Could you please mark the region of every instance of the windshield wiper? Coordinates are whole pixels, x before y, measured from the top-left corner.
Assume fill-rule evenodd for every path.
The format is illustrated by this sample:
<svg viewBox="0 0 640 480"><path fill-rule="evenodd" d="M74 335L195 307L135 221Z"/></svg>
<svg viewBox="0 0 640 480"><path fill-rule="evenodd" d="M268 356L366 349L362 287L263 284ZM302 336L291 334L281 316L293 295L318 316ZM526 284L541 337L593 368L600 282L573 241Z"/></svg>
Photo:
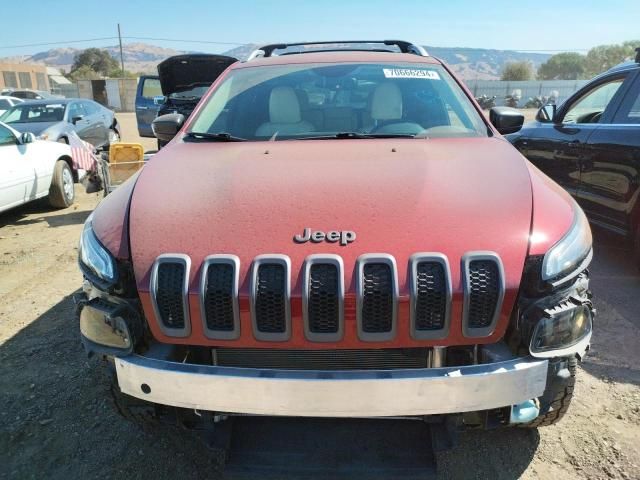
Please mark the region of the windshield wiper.
<svg viewBox="0 0 640 480"><path fill-rule="evenodd" d="M293 140L316 140L339 139L361 139L384 138L414 138L416 134L408 134L376 133L369 133L347 132L340 132L335 134L327 135L310 136L297 138L290 138Z"/></svg>
<svg viewBox="0 0 640 480"><path fill-rule="evenodd" d="M228 142L240 142L247 141L246 139L234 136L228 133L220 133L198 132L189 132L184 136L187 138L199 140L215 141Z"/></svg>

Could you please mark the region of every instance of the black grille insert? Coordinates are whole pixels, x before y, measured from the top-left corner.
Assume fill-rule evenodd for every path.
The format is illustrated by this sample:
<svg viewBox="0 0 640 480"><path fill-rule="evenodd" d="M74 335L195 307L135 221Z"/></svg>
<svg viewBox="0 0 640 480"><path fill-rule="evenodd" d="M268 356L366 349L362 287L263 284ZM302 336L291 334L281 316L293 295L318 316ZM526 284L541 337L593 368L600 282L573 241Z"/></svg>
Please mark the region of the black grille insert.
<svg viewBox="0 0 640 480"><path fill-rule="evenodd" d="M307 301L309 329L313 333L337 333L339 329L339 301L340 289L339 270L337 265L317 263L311 265L309 271L308 299Z"/></svg>
<svg viewBox="0 0 640 480"><path fill-rule="evenodd" d="M228 332L234 330L234 309L235 277L234 266L230 263L210 263L207 268L206 279L203 302L204 306L206 325L209 330Z"/></svg>
<svg viewBox="0 0 640 480"><path fill-rule="evenodd" d="M285 266L281 264L262 263L258 266L258 270L256 275L255 296L255 315L256 327L259 332L268 333L284 333L286 330L286 283L288 280Z"/></svg>
<svg viewBox="0 0 640 480"><path fill-rule="evenodd" d="M445 269L443 264L439 262L427 261L423 261L416 264L415 293L415 329L418 331L426 331L439 330L445 327L448 300L447 296L447 281Z"/></svg>
<svg viewBox="0 0 640 480"><path fill-rule="evenodd" d="M386 333L391 332L393 327L394 307L394 280L392 267L387 263L380 263L370 262L363 265L362 292L362 330L366 333Z"/></svg>
<svg viewBox="0 0 640 480"><path fill-rule="evenodd" d="M481 260L470 260L468 270L468 288L469 292L467 321L470 328L485 328L490 326L493 321L500 298L501 290L501 284L500 271L496 261L483 259Z"/></svg>
<svg viewBox="0 0 640 480"><path fill-rule="evenodd" d="M183 263L166 261L158 264L157 271L157 286L155 294L158 313L163 324L168 328L181 329L185 327L184 285L186 272L186 268Z"/></svg>

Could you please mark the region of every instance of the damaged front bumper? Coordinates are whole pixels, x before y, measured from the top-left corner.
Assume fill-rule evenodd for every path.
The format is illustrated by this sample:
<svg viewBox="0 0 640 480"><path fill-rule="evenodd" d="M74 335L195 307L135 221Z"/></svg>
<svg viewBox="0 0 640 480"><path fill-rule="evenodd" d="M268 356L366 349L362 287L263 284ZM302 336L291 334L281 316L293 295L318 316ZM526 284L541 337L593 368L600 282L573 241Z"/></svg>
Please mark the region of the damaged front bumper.
<svg viewBox="0 0 640 480"><path fill-rule="evenodd" d="M233 414L254 414L280 416L332 417L369 417L416 416L468 412L506 407L518 404L543 395L547 380L548 361L544 359L516 358L491 363L454 367L396 370L341 371L257 369L213 366L172 362L163 359L134 354L114 359L118 382L123 393L154 403L191 409Z"/></svg>

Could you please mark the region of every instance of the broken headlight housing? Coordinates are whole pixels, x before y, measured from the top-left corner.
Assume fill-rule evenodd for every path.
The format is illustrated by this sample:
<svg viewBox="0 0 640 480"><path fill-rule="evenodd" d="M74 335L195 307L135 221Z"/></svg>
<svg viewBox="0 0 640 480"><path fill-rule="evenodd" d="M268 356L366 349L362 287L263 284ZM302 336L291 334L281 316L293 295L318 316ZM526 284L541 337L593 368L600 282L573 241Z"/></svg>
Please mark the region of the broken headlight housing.
<svg viewBox="0 0 640 480"><path fill-rule="evenodd" d="M105 289L115 284L118 278L118 272L115 261L110 252L100 243L92 229L92 215L90 215L84 225L79 244L79 262L81 270L86 277L99 288Z"/></svg>
<svg viewBox="0 0 640 480"><path fill-rule="evenodd" d="M539 318L531 336L530 353L537 357L555 357L576 354L583 355L587 349L591 338L593 314L590 302L573 297L555 306L538 311Z"/></svg>
<svg viewBox="0 0 640 480"><path fill-rule="evenodd" d="M554 287L576 276L588 266L592 257L592 235L588 221L582 209L574 201L574 220L569 230L545 255L542 264L541 277L543 282L547 282Z"/></svg>

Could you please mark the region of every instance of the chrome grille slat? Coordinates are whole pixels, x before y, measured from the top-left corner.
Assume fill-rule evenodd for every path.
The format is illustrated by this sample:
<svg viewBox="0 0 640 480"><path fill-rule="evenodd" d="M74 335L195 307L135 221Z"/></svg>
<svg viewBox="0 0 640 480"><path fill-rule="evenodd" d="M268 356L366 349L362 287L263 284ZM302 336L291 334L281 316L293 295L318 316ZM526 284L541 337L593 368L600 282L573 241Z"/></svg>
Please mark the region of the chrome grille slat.
<svg viewBox="0 0 640 480"><path fill-rule="evenodd" d="M260 255L254 259L251 276L251 312L254 335L258 340L271 341L285 341L289 339L291 329L290 306L290 274L291 270L289 258L283 255Z"/></svg>
<svg viewBox="0 0 640 480"><path fill-rule="evenodd" d="M218 254L206 257L202 265L200 283L200 308L204 333L208 338L229 340L238 338L240 334L239 307L238 303L239 259L233 255Z"/></svg>
<svg viewBox="0 0 640 480"><path fill-rule="evenodd" d="M464 290L463 317L463 333L468 337L485 337L492 333L499 318L505 291L504 270L499 256L493 252L468 252L462 259L463 284Z"/></svg>
<svg viewBox="0 0 640 480"><path fill-rule="evenodd" d="M390 254L366 254L359 257L356 264L357 308L356 314L359 339L366 341L385 341L393 339L396 333L398 291L397 272L395 260Z"/></svg>
<svg viewBox="0 0 640 480"><path fill-rule="evenodd" d="M150 290L153 309L162 332L166 335L176 337L187 337L191 332L190 324L188 298L188 289L191 259L186 255L180 254L165 254L157 257L152 267L150 278Z"/></svg>
<svg viewBox="0 0 640 480"><path fill-rule="evenodd" d="M450 322L451 298L451 275L447 258L442 253L417 253L410 258L411 306L411 332L414 339L439 339L444 338L448 335Z"/></svg>

